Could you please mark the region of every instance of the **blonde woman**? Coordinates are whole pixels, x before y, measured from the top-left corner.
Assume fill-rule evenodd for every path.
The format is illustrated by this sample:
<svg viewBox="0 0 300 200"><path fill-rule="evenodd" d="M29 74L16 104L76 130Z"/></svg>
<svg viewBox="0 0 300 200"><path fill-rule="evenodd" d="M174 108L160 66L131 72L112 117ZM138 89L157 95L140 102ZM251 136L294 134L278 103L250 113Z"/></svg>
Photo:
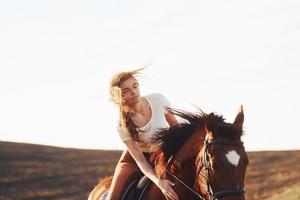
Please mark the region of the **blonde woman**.
<svg viewBox="0 0 300 200"><path fill-rule="evenodd" d="M113 76L110 83L110 95L111 99L119 108L119 121L117 129L117 132L127 148L123 153L115 169L111 186L109 190L107 200L119 200L124 192L126 186L133 177L142 172L145 175L161 190L166 199L174 200L178 200L178 197L172 187L175 184L166 179L161 179L156 176L153 166L149 158L156 148L155 144L151 144L151 139L158 128L163 128L177 124L175 116L164 108L170 105L169 101L160 93L152 93L145 96L141 96L137 76L141 74L142 69L139 69L131 71L118 73Z"/></svg>

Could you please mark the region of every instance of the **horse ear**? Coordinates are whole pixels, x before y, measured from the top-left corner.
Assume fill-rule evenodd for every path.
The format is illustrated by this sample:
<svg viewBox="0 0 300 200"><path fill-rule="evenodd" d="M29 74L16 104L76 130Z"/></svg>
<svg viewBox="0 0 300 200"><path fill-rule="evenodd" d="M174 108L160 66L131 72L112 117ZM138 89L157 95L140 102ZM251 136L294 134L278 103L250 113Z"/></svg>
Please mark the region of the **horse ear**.
<svg viewBox="0 0 300 200"><path fill-rule="evenodd" d="M213 132L213 130L215 126L214 113L211 113L207 115L205 122L205 126L206 132Z"/></svg>
<svg viewBox="0 0 300 200"><path fill-rule="evenodd" d="M242 129L243 124L244 120L244 118L243 105L241 105L239 110L238 114L237 114L233 124L240 129Z"/></svg>

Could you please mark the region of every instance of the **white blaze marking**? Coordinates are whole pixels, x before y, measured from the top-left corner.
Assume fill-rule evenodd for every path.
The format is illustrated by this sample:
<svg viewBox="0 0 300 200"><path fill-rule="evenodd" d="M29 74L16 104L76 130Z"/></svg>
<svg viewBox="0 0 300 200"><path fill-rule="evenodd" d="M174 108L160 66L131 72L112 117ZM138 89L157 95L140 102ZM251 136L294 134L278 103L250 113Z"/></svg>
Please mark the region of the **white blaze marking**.
<svg viewBox="0 0 300 200"><path fill-rule="evenodd" d="M227 158L230 163L236 166L238 165L240 158L240 157L235 150L231 150L233 151L229 151L226 155Z"/></svg>

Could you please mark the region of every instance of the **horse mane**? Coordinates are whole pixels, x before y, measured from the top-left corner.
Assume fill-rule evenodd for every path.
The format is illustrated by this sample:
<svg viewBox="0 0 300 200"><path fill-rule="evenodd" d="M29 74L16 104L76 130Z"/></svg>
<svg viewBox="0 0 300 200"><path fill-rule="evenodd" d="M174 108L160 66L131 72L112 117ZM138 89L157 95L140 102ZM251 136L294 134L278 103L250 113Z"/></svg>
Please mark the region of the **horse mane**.
<svg viewBox="0 0 300 200"><path fill-rule="evenodd" d="M232 124L224 122L223 116L212 113L208 115L199 108L199 112L193 113L177 109L166 107L166 110L177 116L185 121L173 126L166 128L162 128L157 131L152 140L153 143L158 144L159 147L157 152L156 163L156 171L160 177L165 175L165 168L167 163L178 151L181 147L190 137L195 131L198 128L204 127L206 122L208 119L213 122L214 126L213 127L216 133L221 136L225 135L231 138L236 137L240 137L242 133L238 130Z"/></svg>
<svg viewBox="0 0 300 200"><path fill-rule="evenodd" d="M211 113L207 116L206 120L206 124L207 128L212 134L213 138L218 139L216 138L220 138L228 140L239 140L243 133L243 129L237 126L233 123L229 123L225 122L223 117L221 116L217 116L213 113Z"/></svg>
<svg viewBox="0 0 300 200"><path fill-rule="evenodd" d="M187 112L182 110L166 107L166 110L184 120L176 125L166 128L162 128L157 131L152 140L153 143L158 144L159 148L157 153L158 155L156 159L156 170L160 175L164 174L164 169L167 162L171 157L177 153L180 148L190 137L194 132L196 128L204 126L207 114L200 109L200 113L195 113Z"/></svg>

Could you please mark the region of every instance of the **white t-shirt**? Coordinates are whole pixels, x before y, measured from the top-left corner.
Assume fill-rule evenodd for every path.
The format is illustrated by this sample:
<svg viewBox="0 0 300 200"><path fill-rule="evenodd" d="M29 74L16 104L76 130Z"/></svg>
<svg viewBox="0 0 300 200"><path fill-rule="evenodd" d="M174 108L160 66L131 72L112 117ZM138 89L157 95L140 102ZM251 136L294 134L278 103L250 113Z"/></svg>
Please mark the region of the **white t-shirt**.
<svg viewBox="0 0 300 200"><path fill-rule="evenodd" d="M158 128L164 128L168 127L168 124L165 117L166 110L165 109L166 106L170 107L170 103L162 94L158 93L154 93L144 96L148 102L150 106L151 110L151 118L146 124L146 125L139 129L143 130L147 130L147 132L140 132L139 135L141 142L138 142L139 146L143 152L150 152L155 150L155 145L151 144L151 139L156 132ZM124 141L128 140L132 138L130 134L131 133L124 132L118 124L117 129L117 130L122 141Z"/></svg>

